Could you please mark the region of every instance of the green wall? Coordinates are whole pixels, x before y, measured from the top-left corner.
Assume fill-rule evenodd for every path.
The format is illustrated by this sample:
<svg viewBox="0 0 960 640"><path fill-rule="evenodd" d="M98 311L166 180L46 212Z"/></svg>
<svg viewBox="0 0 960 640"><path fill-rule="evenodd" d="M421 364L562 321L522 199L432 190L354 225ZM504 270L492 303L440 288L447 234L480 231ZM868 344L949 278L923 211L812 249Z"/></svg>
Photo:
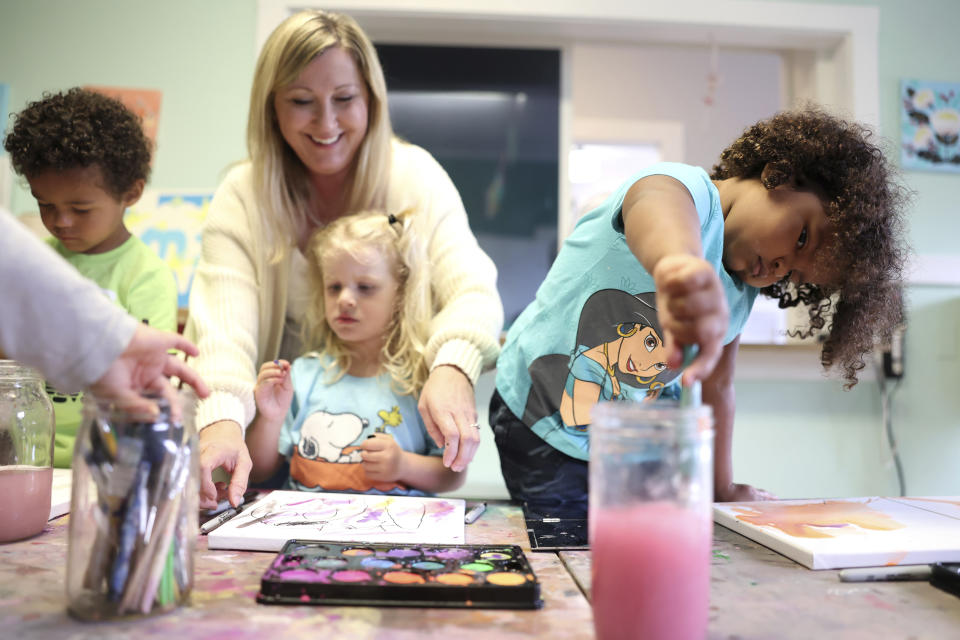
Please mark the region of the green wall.
<svg viewBox="0 0 960 640"><path fill-rule="evenodd" d="M157 142L150 185L163 188L214 189L228 164L245 158L245 129L250 84L255 62L254 40L256 13L256 0L0 0L0 82L10 85L10 112L14 114L45 91L56 91L77 85L101 85L159 90L163 92ZM37 209L27 190L15 189L10 207L15 214Z"/></svg>
<svg viewBox="0 0 960 640"><path fill-rule="evenodd" d="M785 497L892 494L898 491L896 476L882 430L882 413L877 381L868 379L847 393L835 382L746 382L737 384L738 407L735 446L735 469L739 480L759 484ZM909 286L908 291L908 327L906 339L906 377L892 395L892 420L903 462L908 494L917 495L960 495L960 365L957 342L960 337L960 286ZM895 162L899 165L896 144L899 132L899 84L901 78L960 83L960 41L954 32L960 21L960 4L954 0L921 0L907 3L900 0L849 0L843 4L878 7L880 11L879 38L880 133L891 142ZM902 174L904 184L914 193L909 214L910 242L915 254L960 257L959 174L907 171ZM809 0L809 4L840 4L819 0ZM954 281L960 282L960 273L954 273Z"/></svg>
<svg viewBox="0 0 960 640"><path fill-rule="evenodd" d="M163 90L158 143L151 186L165 188L213 188L227 165L245 156L244 133L248 95L254 62L255 0L28 0L0 0L0 82L10 85L10 109L15 112L44 92L87 83ZM876 381L868 380L846 393L837 381L768 381L739 381L735 455L736 479L760 485L785 497L880 494L897 492L896 480L882 436L880 400ZM893 398L893 419L900 444L910 494L960 494L960 367L957 343L960 332L960 286L911 286L909 293L909 324L906 349L907 376ZM899 128L898 88L901 77L960 83L960 40L954 31L960 23L960 4L954 0L849 0L845 3L880 8L880 65L881 133L895 141ZM960 175L906 172L905 182L915 193L910 216L912 245L919 254L958 255ZM35 203L20 189L13 194L13 212L32 210ZM473 469L470 480L480 482L496 468Z"/></svg>

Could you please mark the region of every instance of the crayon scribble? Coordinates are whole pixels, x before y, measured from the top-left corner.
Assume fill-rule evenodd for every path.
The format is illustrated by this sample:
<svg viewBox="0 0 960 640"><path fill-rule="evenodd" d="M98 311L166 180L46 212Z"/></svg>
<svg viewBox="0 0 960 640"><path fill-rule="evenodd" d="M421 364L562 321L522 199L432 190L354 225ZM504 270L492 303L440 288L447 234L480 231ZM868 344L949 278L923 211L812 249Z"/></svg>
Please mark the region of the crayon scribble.
<svg viewBox="0 0 960 640"><path fill-rule="evenodd" d="M428 519L433 520L451 512L454 507L446 501L424 502L398 501L390 495L371 503L368 496L366 501L337 498L331 499L324 495L285 504L268 498L238 516L237 528L245 528L259 524L281 527L294 526L329 533L347 531L354 531L358 533L370 533L396 531L415 531L420 529Z"/></svg>

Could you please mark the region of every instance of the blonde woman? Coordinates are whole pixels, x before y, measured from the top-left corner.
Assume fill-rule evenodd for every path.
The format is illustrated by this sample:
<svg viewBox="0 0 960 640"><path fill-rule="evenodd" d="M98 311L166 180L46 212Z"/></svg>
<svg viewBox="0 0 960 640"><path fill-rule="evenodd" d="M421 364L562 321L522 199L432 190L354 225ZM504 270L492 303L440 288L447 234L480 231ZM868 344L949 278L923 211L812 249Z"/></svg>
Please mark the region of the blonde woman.
<svg viewBox="0 0 960 640"><path fill-rule="evenodd" d="M448 176L426 151L396 139L390 126L383 73L370 40L349 16L308 10L291 16L275 29L261 51L253 82L247 135L250 160L232 169L214 196L204 230L202 255L192 287L186 335L196 342L201 354L194 365L213 390L196 408L196 424L200 431L201 473L201 507L211 507L224 496L236 505L245 490L251 465L243 434L256 412L253 392L259 363L300 355L299 322L309 305L308 265L303 253L313 232L343 216L369 208L390 212L415 211L408 224L424 243L432 290L431 320L423 355L429 373L417 404L427 430L437 446L444 447L443 464L454 471L464 470L480 444L473 386L482 369L495 363L504 311L496 291L496 269L472 236L460 197ZM220 466L232 475L228 486L213 483L212 471Z"/></svg>
<svg viewBox="0 0 960 640"><path fill-rule="evenodd" d="M465 476L442 465L442 450L432 443L417 409L417 395L429 376L423 359L432 317L429 267L408 217L366 212L339 218L317 233L308 250L313 291L305 322L305 346L313 350L289 364L285 359L263 363L254 392L258 412L245 434L253 465L251 478L258 482L273 477L285 458L290 466L285 488L309 491L341 491L421 496L459 488Z"/></svg>

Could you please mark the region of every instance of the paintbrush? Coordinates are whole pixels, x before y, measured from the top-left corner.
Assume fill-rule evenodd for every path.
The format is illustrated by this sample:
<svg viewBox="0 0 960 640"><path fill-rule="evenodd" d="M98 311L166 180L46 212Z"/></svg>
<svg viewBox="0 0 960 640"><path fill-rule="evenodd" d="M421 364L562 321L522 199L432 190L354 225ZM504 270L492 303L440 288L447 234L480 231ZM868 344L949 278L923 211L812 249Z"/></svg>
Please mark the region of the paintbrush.
<svg viewBox="0 0 960 640"><path fill-rule="evenodd" d="M681 390L679 403L681 407L688 408L699 407L701 404L701 384L699 379L688 385L683 384L681 378ZM681 369L685 369L696 357L699 351L697 345L688 345L683 347L683 361Z"/></svg>
<svg viewBox="0 0 960 640"><path fill-rule="evenodd" d="M145 417L132 415L120 407L100 408L89 435L90 446L83 456L96 489L97 502L95 517L97 525L84 582L84 587L104 594L112 606L104 604L103 614L149 613L155 604L163 609L170 607L191 583L184 547L191 547L186 525L183 494L191 474L193 458L183 425L169 421L169 416Z"/></svg>
<svg viewBox="0 0 960 640"><path fill-rule="evenodd" d="M159 472L153 476L154 489L151 493L149 509L151 513L150 523L143 530L143 544L131 562L135 564L120 604L120 612L137 611L149 613L167 568L169 555L176 552L171 549L175 529L179 524L180 504L183 490L190 467L190 453L180 440L183 434L183 429L173 425L168 431L149 429L142 439L147 443L145 458L152 458L152 467ZM160 593L162 606L170 604L165 598L169 590ZM168 449L164 444L174 444L178 448Z"/></svg>

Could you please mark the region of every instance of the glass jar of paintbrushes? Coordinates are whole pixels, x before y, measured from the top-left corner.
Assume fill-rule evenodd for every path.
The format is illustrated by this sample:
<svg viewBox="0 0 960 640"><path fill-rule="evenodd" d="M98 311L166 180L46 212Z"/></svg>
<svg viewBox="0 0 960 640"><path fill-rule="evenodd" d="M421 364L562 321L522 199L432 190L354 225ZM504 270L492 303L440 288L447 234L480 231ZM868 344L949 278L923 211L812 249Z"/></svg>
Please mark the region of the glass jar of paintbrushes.
<svg viewBox="0 0 960 640"><path fill-rule="evenodd" d="M193 586L193 559L198 527L198 477L195 432L172 418L169 402L161 398L152 398L159 411L153 415L86 397L84 419L77 436L73 461L73 490L70 520L67 578L68 610L80 619L98 620L147 615L171 610L187 602Z"/></svg>
<svg viewBox="0 0 960 640"><path fill-rule="evenodd" d="M50 514L51 499L54 427L53 409L39 372L12 360L0 360L0 510L4 514L0 521L0 542L7 542L32 536L43 531Z"/></svg>

